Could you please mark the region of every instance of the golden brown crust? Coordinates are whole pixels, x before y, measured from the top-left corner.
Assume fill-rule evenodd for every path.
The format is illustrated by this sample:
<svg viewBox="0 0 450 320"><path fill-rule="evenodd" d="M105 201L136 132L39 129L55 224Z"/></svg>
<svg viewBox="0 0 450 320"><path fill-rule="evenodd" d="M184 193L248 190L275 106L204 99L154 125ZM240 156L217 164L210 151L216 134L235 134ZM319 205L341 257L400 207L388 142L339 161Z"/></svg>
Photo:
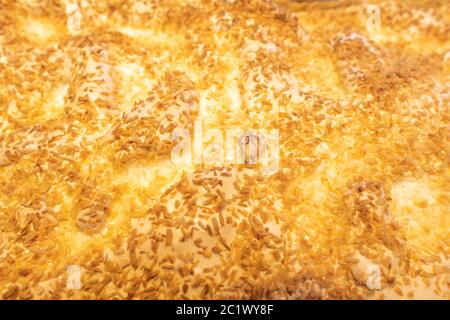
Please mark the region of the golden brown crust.
<svg viewBox="0 0 450 320"><path fill-rule="evenodd" d="M305 299L450 298L449 167L450 11L445 1L374 1L381 13L379 27L369 26L367 5L364 1L297 3L290 1L239 0L139 1L0 1L0 273L0 296L4 299L99 299L288 298ZM204 129L278 129L280 137L280 169L269 177L251 165L175 164L169 159L175 143L170 133L179 126L193 133L195 120L202 120ZM81 289L69 288L66 283L73 264L81 269ZM371 287L369 269L380 274L380 288ZM80 29L69 23L79 10L81 17Z"/></svg>

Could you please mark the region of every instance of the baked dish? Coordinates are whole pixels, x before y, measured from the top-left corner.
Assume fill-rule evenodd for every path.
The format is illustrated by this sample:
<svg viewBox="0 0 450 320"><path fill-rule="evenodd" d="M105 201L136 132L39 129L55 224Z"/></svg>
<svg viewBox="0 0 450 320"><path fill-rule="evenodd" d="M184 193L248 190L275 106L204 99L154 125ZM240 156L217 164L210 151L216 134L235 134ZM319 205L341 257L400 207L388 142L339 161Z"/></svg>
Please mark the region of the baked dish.
<svg viewBox="0 0 450 320"><path fill-rule="evenodd" d="M184 0L114 1L0 0L0 298L7 299L450 299L450 184L449 180L450 8L447 1L345 1ZM225 134L234 127L245 133L230 138L226 144L244 153L243 162L224 156ZM251 141L257 144L268 162L256 161L246 153ZM187 147L181 154L192 156L192 161L173 161L177 146ZM179 128L186 136L173 134Z"/></svg>

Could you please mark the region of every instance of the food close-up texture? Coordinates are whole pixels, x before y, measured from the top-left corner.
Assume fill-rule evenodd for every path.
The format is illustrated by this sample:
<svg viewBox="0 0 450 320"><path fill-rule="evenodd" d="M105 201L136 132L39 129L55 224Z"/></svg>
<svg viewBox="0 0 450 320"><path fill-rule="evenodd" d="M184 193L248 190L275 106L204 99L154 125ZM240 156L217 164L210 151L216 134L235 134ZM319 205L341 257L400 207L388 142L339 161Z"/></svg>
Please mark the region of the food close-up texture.
<svg viewBox="0 0 450 320"><path fill-rule="evenodd" d="M95 1L91 0L0 0L0 299L450 299L450 131L450 6L448 1L390 1L132 0ZM270 145L262 151L277 153L276 168L268 174L260 163L247 159L241 163L196 154L194 161L174 161L174 150L179 144L173 130L182 128L198 141L198 126L225 135L231 129L276 132L276 148ZM210 153L217 145L204 133L200 145ZM269 137L257 134L258 143Z"/></svg>

